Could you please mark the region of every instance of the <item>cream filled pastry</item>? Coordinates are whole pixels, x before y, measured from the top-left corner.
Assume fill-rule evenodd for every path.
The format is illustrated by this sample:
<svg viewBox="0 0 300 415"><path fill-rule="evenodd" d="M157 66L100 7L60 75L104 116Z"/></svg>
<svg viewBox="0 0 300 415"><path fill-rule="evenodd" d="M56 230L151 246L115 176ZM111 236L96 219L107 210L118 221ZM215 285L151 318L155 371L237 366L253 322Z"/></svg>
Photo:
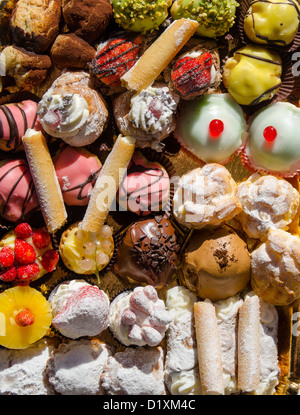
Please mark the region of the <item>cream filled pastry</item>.
<svg viewBox="0 0 300 415"><path fill-rule="evenodd" d="M244 30L249 39L255 43L273 46L285 46L290 44L294 39L298 30L299 24L299 13L300 15L299 5L296 1L290 0L253 0L250 4L249 8L244 19Z"/></svg>
<svg viewBox="0 0 300 415"><path fill-rule="evenodd" d="M178 188L175 193L173 204L173 213L178 221L188 227L199 229L206 227L215 227L232 218L242 210L241 205L236 195L237 185L230 173L225 167L216 163L210 163L201 168L197 168L183 175L178 182Z"/></svg>
<svg viewBox="0 0 300 415"><path fill-rule="evenodd" d="M20 159L8 160L0 162L0 213L3 218L11 222L16 222L30 216L35 211L39 210L39 201L35 190L33 181L27 161Z"/></svg>
<svg viewBox="0 0 300 415"><path fill-rule="evenodd" d="M51 86L43 96L38 106L38 112L42 126L47 133L54 137L60 138L68 144L72 146L79 147L90 144L96 140L102 133L106 125L108 114L105 102L100 94L93 87L93 82L90 75L82 70L77 72L65 72L56 79Z"/></svg>
<svg viewBox="0 0 300 415"><path fill-rule="evenodd" d="M251 168L257 171L264 171L287 177L291 177L298 173L300 166L300 147L298 137L298 132L300 128L300 109L291 103L285 102L276 102L265 107L254 115L250 121L248 138L244 150L244 162Z"/></svg>
<svg viewBox="0 0 300 415"><path fill-rule="evenodd" d="M152 212L159 212L165 207L169 199L170 187L170 181L169 176L165 168L160 163L147 160L147 159L141 152L137 151L133 156L127 170L127 174L120 185L118 192L118 202L121 207L142 216L146 216Z"/></svg>
<svg viewBox="0 0 300 415"><path fill-rule="evenodd" d="M254 173L245 181L238 185L237 195L242 205L243 209L236 218L240 221L244 230L249 237L262 240L266 237L268 229L279 229L288 230L288 226L293 220L297 214L300 200L299 192L286 180L272 175Z"/></svg>
<svg viewBox="0 0 300 415"><path fill-rule="evenodd" d="M197 157L207 163L214 162L224 164L229 161L236 151L241 148L246 139L246 123L242 109L229 94L209 94L197 99L184 103L181 107L177 119L176 129L174 134L181 144Z"/></svg>
<svg viewBox="0 0 300 415"><path fill-rule="evenodd" d="M198 371L198 366L197 349L194 326L194 321L193 308L197 298L194 293L182 286L176 286L167 290L166 297L166 306L172 317L172 321L169 326L167 333L167 348L165 368L165 382L170 393L175 395L186 394L196 394L201 390L201 386Z"/></svg>
<svg viewBox="0 0 300 415"><path fill-rule="evenodd" d="M159 298L156 289L150 285L145 287L137 287L131 292L124 292L118 295L112 302L110 306L109 317L109 325L110 329L116 338L123 344L127 346L132 345L143 346L147 345L152 347L160 344L164 337L167 329L172 320L172 316L166 309L164 301Z"/></svg>
<svg viewBox="0 0 300 415"><path fill-rule="evenodd" d="M109 306L109 300L106 294L96 286L92 285L80 280L72 280L58 285L52 292L49 297L51 309L53 315L52 324L60 333L69 338L76 339L85 336L95 336L99 334L108 327L109 322L108 318Z"/></svg>
<svg viewBox="0 0 300 415"><path fill-rule="evenodd" d="M101 168L101 163L97 157L85 149L71 147L66 145L57 155L54 160L54 166L59 183L61 188L64 201L68 206L83 206L88 204L90 194L94 185Z"/></svg>
<svg viewBox="0 0 300 415"><path fill-rule="evenodd" d="M117 125L120 131L124 135L130 135L136 138L138 147L155 147L158 143L169 135L175 128L175 114L179 100L179 96L168 88L167 85L160 83L155 83L137 94L127 91L119 96L114 102L114 114Z"/></svg>
<svg viewBox="0 0 300 415"><path fill-rule="evenodd" d="M23 102L0 105L0 149L7 151L14 149L20 146L22 137L27 129L27 128L40 129L41 126L39 122L39 118L37 114L37 108L38 104L34 101L30 100L21 101Z"/></svg>

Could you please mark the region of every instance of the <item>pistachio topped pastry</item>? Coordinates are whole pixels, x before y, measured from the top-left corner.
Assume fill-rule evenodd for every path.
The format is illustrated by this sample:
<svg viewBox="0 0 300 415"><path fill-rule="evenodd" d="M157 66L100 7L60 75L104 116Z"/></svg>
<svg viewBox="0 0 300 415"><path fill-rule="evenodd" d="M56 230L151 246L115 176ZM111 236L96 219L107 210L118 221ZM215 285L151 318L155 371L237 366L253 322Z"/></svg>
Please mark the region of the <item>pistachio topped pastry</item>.
<svg viewBox="0 0 300 415"><path fill-rule="evenodd" d="M283 46L290 44L293 40L298 30L300 10L298 2L291 0L253 0L250 5L250 7L246 14L244 21L244 30L249 39L254 42L260 44Z"/></svg>
<svg viewBox="0 0 300 415"><path fill-rule="evenodd" d="M281 85L282 63L281 59L278 53L261 46L248 44L235 52L233 56L228 59L224 65L223 82L228 91L239 104L244 105L253 105L272 98L278 91Z"/></svg>

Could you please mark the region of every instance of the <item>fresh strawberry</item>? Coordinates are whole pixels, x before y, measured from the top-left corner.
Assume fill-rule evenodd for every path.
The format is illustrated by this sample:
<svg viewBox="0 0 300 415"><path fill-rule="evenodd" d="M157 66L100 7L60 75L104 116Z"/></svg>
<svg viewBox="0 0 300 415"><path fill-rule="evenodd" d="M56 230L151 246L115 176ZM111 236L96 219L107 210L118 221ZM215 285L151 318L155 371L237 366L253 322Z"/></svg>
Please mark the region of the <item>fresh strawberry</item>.
<svg viewBox="0 0 300 415"><path fill-rule="evenodd" d="M33 324L34 322L34 316L32 312L28 309L25 309L21 311L15 316L15 320L18 325L22 327L25 327Z"/></svg>
<svg viewBox="0 0 300 415"><path fill-rule="evenodd" d="M211 76L212 58L210 53L206 52L197 57L186 56L180 59L176 62L173 70L171 76L173 83L175 87L182 96L187 99L194 97L202 93L204 89L208 87L211 81Z"/></svg>
<svg viewBox="0 0 300 415"><path fill-rule="evenodd" d="M17 270L17 276L18 280L23 281L30 281L34 279L39 274L40 270L39 265L36 263L31 263L33 264L23 265L18 267Z"/></svg>
<svg viewBox="0 0 300 415"><path fill-rule="evenodd" d="M14 262L14 254L13 249L9 246L5 246L1 249L0 254L0 266L4 267L5 268L9 268L13 266Z"/></svg>
<svg viewBox="0 0 300 415"><path fill-rule="evenodd" d="M17 238L21 238L25 239L31 236L32 234L32 230L31 226L27 223L19 223L21 224L17 225L14 231Z"/></svg>
<svg viewBox="0 0 300 415"><path fill-rule="evenodd" d="M59 259L59 255L58 254L54 249L50 249L43 254L41 262L42 265L47 272L51 272L55 269Z"/></svg>
<svg viewBox="0 0 300 415"><path fill-rule="evenodd" d="M0 278L2 281L9 282L15 280L15 279L17 276L17 268L14 266L10 268L1 272L0 274Z"/></svg>
<svg viewBox="0 0 300 415"><path fill-rule="evenodd" d="M103 47L92 61L90 65L90 70L105 84L111 86L117 86L121 84L120 79L136 62L138 58L138 54L141 46L142 40L141 36L137 36L134 38L133 38L126 35L115 38L109 39L107 43Z"/></svg>
<svg viewBox="0 0 300 415"><path fill-rule="evenodd" d="M28 243L22 239L16 238L15 241L15 259L18 264L23 265L29 264L34 262L36 258L36 254L34 248Z"/></svg>
<svg viewBox="0 0 300 415"><path fill-rule="evenodd" d="M51 239L50 235L45 229L41 228L34 231L32 237L33 244L34 244L36 248L41 249L47 248L51 243Z"/></svg>

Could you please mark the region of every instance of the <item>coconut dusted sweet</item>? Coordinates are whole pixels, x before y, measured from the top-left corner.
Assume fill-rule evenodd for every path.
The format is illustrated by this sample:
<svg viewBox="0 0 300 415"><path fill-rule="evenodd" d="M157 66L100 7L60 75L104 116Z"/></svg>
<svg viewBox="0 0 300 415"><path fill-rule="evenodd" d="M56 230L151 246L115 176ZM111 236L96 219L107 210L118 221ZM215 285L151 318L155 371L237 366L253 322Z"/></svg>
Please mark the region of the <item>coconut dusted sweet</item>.
<svg viewBox="0 0 300 415"><path fill-rule="evenodd" d="M63 16L69 30L85 40L89 43L92 43L104 33L112 18L112 6L108 0L69 0L64 3L62 10Z"/></svg>

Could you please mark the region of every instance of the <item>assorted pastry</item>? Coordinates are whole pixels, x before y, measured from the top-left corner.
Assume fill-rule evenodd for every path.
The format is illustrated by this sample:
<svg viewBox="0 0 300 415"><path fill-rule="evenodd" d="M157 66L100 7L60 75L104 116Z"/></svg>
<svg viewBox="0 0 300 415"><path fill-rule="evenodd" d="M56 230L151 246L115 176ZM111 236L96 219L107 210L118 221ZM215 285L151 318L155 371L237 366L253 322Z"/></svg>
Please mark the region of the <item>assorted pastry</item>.
<svg viewBox="0 0 300 415"><path fill-rule="evenodd" d="M55 1L18 0L9 12L7 4L0 7L11 40L0 43L0 395L280 395L282 379L288 376L286 353L282 360L282 326L288 331L291 308L300 297L300 194L299 97L286 77L286 63L281 48L298 42L299 6L288 0L253 1L159 0L77 0ZM235 32L238 24L246 38ZM288 99L280 99L282 89ZM237 13L241 5L246 13Z"/></svg>

